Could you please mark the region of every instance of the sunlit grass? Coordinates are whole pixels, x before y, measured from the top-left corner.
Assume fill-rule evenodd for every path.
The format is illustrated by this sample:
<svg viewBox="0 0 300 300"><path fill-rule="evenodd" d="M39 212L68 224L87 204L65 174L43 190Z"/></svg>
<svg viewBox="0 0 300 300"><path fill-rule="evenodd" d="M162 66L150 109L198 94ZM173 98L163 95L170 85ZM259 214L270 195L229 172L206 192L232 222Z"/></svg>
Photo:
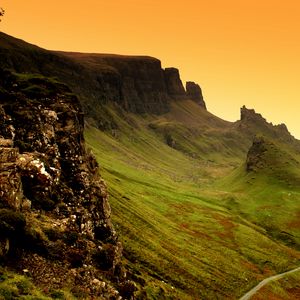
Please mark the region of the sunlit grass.
<svg viewBox="0 0 300 300"><path fill-rule="evenodd" d="M268 275L283 271L296 264L300 257L297 251L285 245L275 233L270 231L268 226L264 226L267 213L257 214L258 205L274 205L274 223L277 219L283 225L282 216L275 208L279 201L279 195L286 197L286 190L279 186L275 191L273 186L266 184L265 188L233 190L231 185L225 182L215 185L213 178L227 176L230 172L230 168L222 167L221 163L210 163L205 160L191 157L166 145L165 141L137 117L133 117L138 129L133 129L120 120L122 127L117 136L104 133L90 127L86 131L86 138L89 146L93 151L101 167L101 173L108 185L113 212L112 217L124 246L124 253L130 267L146 281L143 292L150 299L166 296L179 299L199 298L210 299L234 298L242 294ZM299 204L286 199L286 203L288 212L295 211ZM259 203L259 190L266 200ZM241 183L247 185L241 178Z"/></svg>

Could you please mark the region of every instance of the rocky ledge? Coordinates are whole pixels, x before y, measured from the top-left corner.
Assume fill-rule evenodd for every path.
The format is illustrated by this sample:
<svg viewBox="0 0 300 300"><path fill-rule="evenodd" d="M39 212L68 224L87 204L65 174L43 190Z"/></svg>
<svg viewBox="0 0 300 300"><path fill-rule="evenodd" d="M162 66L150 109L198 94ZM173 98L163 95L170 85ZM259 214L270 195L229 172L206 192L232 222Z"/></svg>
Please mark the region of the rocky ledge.
<svg viewBox="0 0 300 300"><path fill-rule="evenodd" d="M84 117L78 100L66 86L53 80L27 74L13 74L7 71L0 71L0 78L0 259L2 263L17 272L26 272L36 284L42 287L62 288L66 283L74 295L80 294L87 298L95 297L109 299L131 298L135 288L134 284L126 279L126 273L121 263L122 247L112 226L110 217L111 213L106 186L99 174L97 162L91 152L86 150L83 135Z"/></svg>

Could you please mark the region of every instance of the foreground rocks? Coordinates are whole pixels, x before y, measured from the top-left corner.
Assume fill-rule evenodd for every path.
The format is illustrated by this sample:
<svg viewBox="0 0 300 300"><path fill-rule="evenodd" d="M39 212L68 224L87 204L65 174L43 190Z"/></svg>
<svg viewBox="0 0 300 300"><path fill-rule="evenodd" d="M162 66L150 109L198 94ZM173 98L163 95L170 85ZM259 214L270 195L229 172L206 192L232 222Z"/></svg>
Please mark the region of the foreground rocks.
<svg viewBox="0 0 300 300"><path fill-rule="evenodd" d="M0 75L0 236L0 260L7 266L18 271L26 270L37 284L42 286L60 288L67 282L74 295L82 293L87 298L96 297L108 299L122 299L118 289L129 299L133 296L134 284L126 280L126 273L121 264L122 247L112 226L110 217L111 213L106 186L99 174L97 162L91 152L86 150L83 135L84 120L82 110L76 97L72 95L67 87L53 80L26 74L18 75L1 70ZM124 285L129 288L124 290Z"/></svg>

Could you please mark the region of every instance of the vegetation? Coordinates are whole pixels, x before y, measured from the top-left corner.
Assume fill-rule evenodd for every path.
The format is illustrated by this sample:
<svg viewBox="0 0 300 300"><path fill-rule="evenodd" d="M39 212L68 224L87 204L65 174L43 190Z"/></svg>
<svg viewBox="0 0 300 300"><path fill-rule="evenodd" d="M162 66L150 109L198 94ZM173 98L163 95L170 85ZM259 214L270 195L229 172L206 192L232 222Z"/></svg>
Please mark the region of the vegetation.
<svg viewBox="0 0 300 300"><path fill-rule="evenodd" d="M0 300L13 300L17 299L28 300L50 300L54 299L65 300L71 300L75 299L70 292L64 290L60 290L44 289L43 291L35 286L33 282L31 281L29 276L25 275L20 275L12 272L4 268L0 268Z"/></svg>
<svg viewBox="0 0 300 300"><path fill-rule="evenodd" d="M101 173L108 183L113 212L112 217L124 245L125 256L131 269L143 287L140 296L150 298L192 299L199 297L211 299L216 297L233 299L243 294L258 282L266 277L296 266L300 256L297 250L299 243L299 227L289 228L289 222L296 222L299 192L297 185L290 186L286 181L296 180L295 173L298 164L292 162L284 172L285 160L290 160L289 152L297 162L298 156L291 153L290 148L277 145L278 156L264 154L271 160L265 164L274 166L270 172L267 167L256 171L255 175L247 173L245 165L234 167L246 160L246 151L243 156L239 148L252 145L246 138L240 145L233 144L228 150L225 125L215 129L211 135L208 147L218 143L219 152L208 151L205 155L201 142L197 143L197 134L190 130L190 143L186 143L185 131L190 129L192 121L195 128L203 127L203 117L206 113L187 101L175 104L170 114L159 117L128 115L125 120L111 109L110 113L120 129L105 133L91 127L86 128L86 139L95 154L102 168ZM171 147L164 138L164 132L156 129L163 126L167 127L179 143L185 145L186 149ZM199 114L202 118L191 117L184 123L186 111L192 111ZM191 155L193 145L197 145L200 156ZM230 154L231 150L241 154L234 157ZM278 176L285 176L284 180L278 182ZM255 181L252 185L247 182L253 177ZM242 133L236 131L230 134L238 136ZM285 209L286 214L282 214L281 207ZM170 118L176 113L176 120ZM215 127L221 121L215 120ZM128 124L135 124L134 128Z"/></svg>

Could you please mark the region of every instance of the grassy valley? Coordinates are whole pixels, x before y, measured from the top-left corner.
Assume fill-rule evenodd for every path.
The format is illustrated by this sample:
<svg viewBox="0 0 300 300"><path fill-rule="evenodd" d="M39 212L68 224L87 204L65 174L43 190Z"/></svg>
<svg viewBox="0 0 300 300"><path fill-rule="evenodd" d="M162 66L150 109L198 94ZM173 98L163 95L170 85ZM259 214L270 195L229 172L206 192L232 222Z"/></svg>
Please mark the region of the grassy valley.
<svg viewBox="0 0 300 300"><path fill-rule="evenodd" d="M298 195L297 187L282 186L264 181L265 174L258 174L255 179L245 171L246 151L242 151L252 144L245 138L243 144L231 144L226 133L230 132L232 137L242 134L232 129L235 125L218 119L187 101L175 104L171 112L161 117L128 115L125 120L116 113L115 117L120 129L113 132L105 133L88 126L86 132L86 139L95 154L102 168L101 172L108 183L114 220L124 245L126 259L144 288L139 297L153 299L162 298L193 299L234 299L241 295L256 283L269 275L282 271L297 265L300 256L296 249L299 242L299 229L289 230L288 223L297 219ZM186 145L183 149L169 144L165 134L171 134L175 144ZM201 138L209 135L211 139L203 146ZM278 202L287 213L283 214L278 208ZM293 239L289 239L292 233L296 235ZM265 222L268 217L273 222ZM229 153L238 153L235 157Z"/></svg>

